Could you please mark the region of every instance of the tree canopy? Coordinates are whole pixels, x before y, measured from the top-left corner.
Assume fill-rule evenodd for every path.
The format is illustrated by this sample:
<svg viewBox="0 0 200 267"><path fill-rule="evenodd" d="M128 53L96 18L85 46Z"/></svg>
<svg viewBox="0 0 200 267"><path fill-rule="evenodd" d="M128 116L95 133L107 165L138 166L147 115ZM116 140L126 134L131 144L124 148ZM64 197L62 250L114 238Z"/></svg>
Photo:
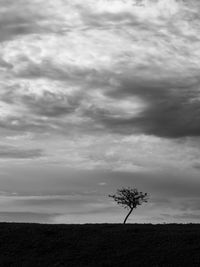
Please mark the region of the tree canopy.
<svg viewBox="0 0 200 267"><path fill-rule="evenodd" d="M135 208L143 203L148 201L149 198L147 193L144 193L137 190L139 189L133 188L129 188L131 187L125 188L124 187L122 188L117 190L116 194L112 195L109 195L109 197L113 198L117 203L118 204L123 206L124 208L129 209L129 212L126 217L124 221L124 225L129 216Z"/></svg>

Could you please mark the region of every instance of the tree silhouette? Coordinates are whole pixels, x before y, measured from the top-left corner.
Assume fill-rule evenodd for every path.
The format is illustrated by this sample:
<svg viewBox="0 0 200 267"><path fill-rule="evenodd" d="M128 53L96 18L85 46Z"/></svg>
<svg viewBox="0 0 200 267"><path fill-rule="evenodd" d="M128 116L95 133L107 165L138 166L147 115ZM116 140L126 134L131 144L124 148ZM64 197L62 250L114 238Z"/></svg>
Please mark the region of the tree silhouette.
<svg viewBox="0 0 200 267"><path fill-rule="evenodd" d="M117 203L117 204L121 205L125 208L129 210L129 211L123 222L125 224L128 218L134 209L138 208L136 207L138 206L145 202L147 202L149 197L147 193L140 192L135 188L129 188L131 187L125 188L123 187L122 189L118 189L116 194L112 195L109 195L109 197L113 198Z"/></svg>

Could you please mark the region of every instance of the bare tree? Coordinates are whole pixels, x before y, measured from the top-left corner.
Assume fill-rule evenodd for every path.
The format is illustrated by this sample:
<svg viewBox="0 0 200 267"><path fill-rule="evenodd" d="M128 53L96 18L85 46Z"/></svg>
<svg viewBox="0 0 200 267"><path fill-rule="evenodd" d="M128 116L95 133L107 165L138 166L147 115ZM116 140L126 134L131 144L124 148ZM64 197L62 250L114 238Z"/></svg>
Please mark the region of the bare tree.
<svg viewBox="0 0 200 267"><path fill-rule="evenodd" d="M131 188L130 187L126 188L118 189L116 194L112 195L109 195L109 197L113 198L117 203L117 204L121 205L125 208L129 210L129 211L123 222L125 224L130 214L132 213L133 209L136 209L138 205L140 205L145 202L147 202L149 198L147 193L140 192L135 188Z"/></svg>

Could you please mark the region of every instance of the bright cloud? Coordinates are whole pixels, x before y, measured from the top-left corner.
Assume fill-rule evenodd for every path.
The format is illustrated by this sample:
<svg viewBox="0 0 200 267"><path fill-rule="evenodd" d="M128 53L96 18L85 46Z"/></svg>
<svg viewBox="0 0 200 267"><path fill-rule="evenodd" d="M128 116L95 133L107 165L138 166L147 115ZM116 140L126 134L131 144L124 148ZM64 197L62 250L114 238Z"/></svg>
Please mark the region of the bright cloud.
<svg viewBox="0 0 200 267"><path fill-rule="evenodd" d="M20 1L17 5L11 1L2 1L2 19L1 29L3 33L1 43L0 66L2 70L1 75L1 100L0 104L1 114L0 123L3 136L34 134L36 145L38 137L38 149L41 145L39 140L42 134L51 136L49 140L64 135L76 135L78 144L82 147L81 135L86 134L91 143L98 138L114 148L112 153L117 153L115 145L106 141L109 134L118 140L118 144L122 144L121 149L126 150L123 141L126 136L139 135L145 135L150 145L153 137L167 158L168 154L165 148L165 139L160 142L160 138L196 138L200 135L199 122L199 80L198 76L200 65L198 14L199 4L195 1L139 1L109 1L101 0L97 1L89 0L83 3L79 1L58 1ZM168 140L168 147L174 148L174 141ZM105 155L111 153L105 148ZM95 153L95 144L91 151ZM48 152L48 148L43 147L44 151ZM131 156L127 161L132 163ZM189 146L187 141L183 146ZM46 9L45 13L40 11Z"/></svg>

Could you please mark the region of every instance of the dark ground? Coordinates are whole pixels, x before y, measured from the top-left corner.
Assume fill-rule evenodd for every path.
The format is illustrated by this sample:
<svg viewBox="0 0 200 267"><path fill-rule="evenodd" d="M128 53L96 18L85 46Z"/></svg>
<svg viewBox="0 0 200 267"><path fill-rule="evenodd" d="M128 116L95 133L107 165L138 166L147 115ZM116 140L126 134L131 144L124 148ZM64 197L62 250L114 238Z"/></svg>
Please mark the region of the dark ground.
<svg viewBox="0 0 200 267"><path fill-rule="evenodd" d="M200 224L189 224L185 225L173 224L157 225L145 224L147 225L133 224L122 225L116 224L61 225L30 224L18 223L0 223L0 267L10 267L14 266L23 267L43 267L48 266L87 267L91 266L98 267L124 267L145 266L152 267L173 266L180 267L185 266L189 267L196 266L200 266Z"/></svg>

